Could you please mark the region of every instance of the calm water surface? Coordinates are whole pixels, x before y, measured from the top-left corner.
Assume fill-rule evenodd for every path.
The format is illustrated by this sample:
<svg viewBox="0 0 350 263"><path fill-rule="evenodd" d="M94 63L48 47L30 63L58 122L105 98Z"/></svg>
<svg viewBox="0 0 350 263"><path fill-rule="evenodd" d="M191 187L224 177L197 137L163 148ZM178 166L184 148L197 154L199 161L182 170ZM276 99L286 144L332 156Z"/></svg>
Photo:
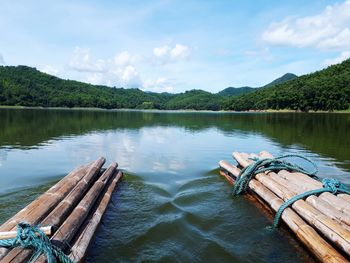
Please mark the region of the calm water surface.
<svg viewBox="0 0 350 263"><path fill-rule="evenodd" d="M298 153L308 156L318 164L321 177L335 177L350 185L350 114L239 113L173 113L116 111L22 110L0 109L0 224L47 189L73 168L105 155L107 162L116 160L126 174L113 196L88 257L87 262L264 262L305 262L311 260L308 255L288 233L282 230L271 232L265 228L272 222L258 207L244 198L231 199L230 186L218 175L217 164L220 159L230 160L232 151L257 152L265 149L276 155Z"/></svg>

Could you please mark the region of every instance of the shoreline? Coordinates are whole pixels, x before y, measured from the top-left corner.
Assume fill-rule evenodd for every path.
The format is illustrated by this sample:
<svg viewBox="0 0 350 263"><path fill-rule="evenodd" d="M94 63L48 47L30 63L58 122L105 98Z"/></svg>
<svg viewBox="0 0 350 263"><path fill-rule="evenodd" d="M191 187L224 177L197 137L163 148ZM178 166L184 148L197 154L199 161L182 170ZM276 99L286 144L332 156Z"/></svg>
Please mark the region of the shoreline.
<svg viewBox="0 0 350 263"><path fill-rule="evenodd" d="M0 109L25 109L32 110L30 109L45 110L65 110L88 111L111 111L109 112L117 111L124 111L147 112L162 112L166 113L166 112L189 113L193 112L204 113L325 113L350 114L350 108L346 110L339 110L328 112L330 111L311 111L305 112L293 110L286 109L278 110L271 109L261 110L237 111L229 111L221 110L217 111L205 110L192 110L188 109L188 110L184 109L174 110L149 109L130 109L126 108L118 109L110 109L90 107L71 107L73 108L65 107L52 107L30 106L18 106L0 105Z"/></svg>

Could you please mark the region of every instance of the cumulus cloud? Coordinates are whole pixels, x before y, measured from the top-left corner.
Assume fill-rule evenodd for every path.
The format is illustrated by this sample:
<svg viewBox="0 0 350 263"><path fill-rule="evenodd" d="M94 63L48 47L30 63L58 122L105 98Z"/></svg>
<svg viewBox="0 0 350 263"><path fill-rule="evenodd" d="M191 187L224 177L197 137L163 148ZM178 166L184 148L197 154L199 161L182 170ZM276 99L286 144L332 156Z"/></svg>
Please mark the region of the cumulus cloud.
<svg viewBox="0 0 350 263"><path fill-rule="evenodd" d="M71 58L69 62L69 67L74 70L82 72L104 72L106 71L105 66L105 61L101 59L94 61L91 60L90 52L90 48L86 48L76 47L74 50L73 56Z"/></svg>
<svg viewBox="0 0 350 263"><path fill-rule="evenodd" d="M350 0L345 1L345 2L328 6L319 14L313 16L299 17L289 17L279 22L272 23L262 35L262 39L272 44L285 45L300 47L314 47L323 50L333 50L337 51L350 50Z"/></svg>
<svg viewBox="0 0 350 263"><path fill-rule="evenodd" d="M134 64L136 60L136 56L135 55L131 55L128 51L123 51L115 56L114 59L115 64L122 66L125 66Z"/></svg>
<svg viewBox="0 0 350 263"><path fill-rule="evenodd" d="M90 49L86 48L76 47L69 62L69 68L86 77L82 81L87 81L92 84L131 88L139 88L145 90L157 92L174 92L174 85L177 85L176 81L163 77L157 77L153 79L144 80L141 73L137 69L141 67L142 62L149 66L144 59L143 61L141 56L133 54L128 51L123 51L113 56L102 59L93 59L91 55ZM153 49L153 58L155 58L158 65L177 61L186 60L190 56L191 50L188 46L177 44L171 47L167 46L158 47ZM57 74L52 67L47 66L42 71L52 74Z"/></svg>
<svg viewBox="0 0 350 263"><path fill-rule="evenodd" d="M170 93L174 92L174 87L173 87L176 83L175 84L175 80L170 80L166 78L162 77L160 77L155 80L146 80L143 84L143 89L148 91L157 92L166 92Z"/></svg>
<svg viewBox="0 0 350 263"><path fill-rule="evenodd" d="M57 75L59 72L59 70L53 66L49 65L44 66L41 70L42 72L52 75Z"/></svg>
<svg viewBox="0 0 350 263"><path fill-rule="evenodd" d="M0 65L4 65L5 63L4 59L1 53L0 56Z"/></svg>
<svg viewBox="0 0 350 263"><path fill-rule="evenodd" d="M186 60L190 57L191 53L191 49L188 46L180 44L176 44L175 46L171 47L167 45L159 47L157 47L153 49L153 53L155 60L156 64L163 64Z"/></svg>
<svg viewBox="0 0 350 263"><path fill-rule="evenodd" d="M122 84L123 82L125 86L132 88L136 88L141 87L142 83L139 73L137 71L134 66L128 65L122 71L121 76Z"/></svg>
<svg viewBox="0 0 350 263"><path fill-rule="evenodd" d="M345 52L341 52L341 54L337 57L332 59L328 59L324 61L324 65L326 66L330 66L331 65L340 63L345 60L350 58L350 51L343 51Z"/></svg>
<svg viewBox="0 0 350 263"><path fill-rule="evenodd" d="M140 75L133 64L136 62L136 56L131 54L127 51L121 52L113 57L102 59L92 59L90 49L86 48L76 47L69 62L69 69L83 73L87 73L86 80L91 83L94 84L132 88L142 88L142 83Z"/></svg>

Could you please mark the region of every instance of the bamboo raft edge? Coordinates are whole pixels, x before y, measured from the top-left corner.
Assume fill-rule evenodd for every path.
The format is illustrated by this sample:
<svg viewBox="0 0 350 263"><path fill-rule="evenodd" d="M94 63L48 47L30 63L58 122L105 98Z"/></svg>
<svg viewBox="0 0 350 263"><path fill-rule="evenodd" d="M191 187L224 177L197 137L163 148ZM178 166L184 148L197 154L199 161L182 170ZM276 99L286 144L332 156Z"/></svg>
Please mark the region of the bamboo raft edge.
<svg viewBox="0 0 350 263"><path fill-rule="evenodd" d="M321 208L311 203L316 201L314 200L326 202L319 197L311 196L306 201L300 200L296 202L289 208L285 209L281 219L315 258L322 262L348 262L349 257L348 242L350 242L350 238L348 238L348 225L337 218L331 218L323 213L327 210L318 211ZM277 211L282 204L291 197L291 192L285 195L284 191L288 191L273 180L280 177L275 176L269 177L271 172L267 172L260 175L256 175L256 179L252 179L249 183L249 187L250 191L254 193L257 200L265 202L272 210ZM220 173L232 186L235 182L235 179L240 172L239 168L225 161L220 161L219 165L221 169ZM273 157L269 153L263 152L258 155L254 154L250 155L243 153L234 152L232 156L241 167L245 167L252 161L248 159L252 157L269 158ZM335 212L339 215L343 215L346 217L345 211L334 207L328 208L327 212ZM302 213L310 209L315 213L321 216L307 216ZM337 200L341 199L343 195L341 194L337 196ZM329 226L325 228L320 222ZM279 183L285 183L285 181L279 181ZM336 230L336 232L333 231L333 226ZM345 201L347 197L342 199ZM312 224L316 222L316 226ZM310 177L307 177L309 182ZM300 202L295 206L294 204Z"/></svg>
<svg viewBox="0 0 350 263"><path fill-rule="evenodd" d="M121 178L124 174L118 169L118 163L112 163L107 169L101 168L105 162L105 158L101 157L93 162L75 169L32 202L0 226L1 232L6 232L3 235L9 238L17 235L17 231L14 230L16 225L23 221L33 224L37 224L49 226L44 228L45 234L49 234L51 243L60 248L70 259L82 262L88 251L87 249L92 242L97 228L110 201L112 194ZM32 251L28 249L23 249L19 247L11 249L0 249L0 261L3 263L13 263L26 262L32 256ZM42 255L34 262L47 262L46 257ZM80 249L79 258L72 257L77 253L73 251ZM94 220L93 229L90 221L93 217ZM45 211L41 211L46 203L47 205ZM78 240L80 240L79 246L76 246ZM11 231L3 231L7 229Z"/></svg>

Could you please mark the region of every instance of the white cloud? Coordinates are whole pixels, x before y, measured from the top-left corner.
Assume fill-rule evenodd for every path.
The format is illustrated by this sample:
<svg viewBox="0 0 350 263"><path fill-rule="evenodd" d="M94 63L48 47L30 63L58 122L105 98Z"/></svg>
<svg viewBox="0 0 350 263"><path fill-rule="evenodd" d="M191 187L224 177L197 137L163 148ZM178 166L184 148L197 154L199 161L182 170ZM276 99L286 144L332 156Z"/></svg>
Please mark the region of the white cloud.
<svg viewBox="0 0 350 263"><path fill-rule="evenodd" d="M170 57L175 60L182 60L187 59L190 55L191 51L189 47L184 45L179 44L175 44L177 45L170 51Z"/></svg>
<svg viewBox="0 0 350 263"><path fill-rule="evenodd" d="M173 48L167 45L159 47L154 48L153 51L156 65L157 64L163 65L164 64L170 63L187 60L190 56L191 54L191 50L188 46L180 44L176 44Z"/></svg>
<svg viewBox="0 0 350 263"><path fill-rule="evenodd" d="M5 63L4 59L1 53L0 56L0 65L4 65Z"/></svg>
<svg viewBox="0 0 350 263"><path fill-rule="evenodd" d="M167 92L171 93L174 92L174 84L176 84L174 80L170 80L163 77L160 77L155 80L146 80L143 84L144 91L145 90L155 92Z"/></svg>
<svg viewBox="0 0 350 263"><path fill-rule="evenodd" d="M343 2L344 3L327 6L324 11L319 14L313 16L299 17L289 17L279 22L272 23L262 35L262 39L272 44L293 46L300 47L312 47L324 50L333 50L337 51L350 50L350 0Z"/></svg>
<svg viewBox="0 0 350 263"><path fill-rule="evenodd" d="M81 72L104 72L106 71L105 66L105 61L101 59L95 60L97 61L92 61L90 57L90 49L86 48L76 47L72 56L69 63L69 67L74 70Z"/></svg>
<svg viewBox="0 0 350 263"><path fill-rule="evenodd" d="M132 55L127 51L123 51L114 57L114 60L115 64L122 66L130 65L134 64L136 60L136 56Z"/></svg>
<svg viewBox="0 0 350 263"><path fill-rule="evenodd" d="M128 51L123 51L112 57L101 59L92 59L90 49L86 48L76 47L69 62L69 68L86 77L81 81L87 81L92 84L131 88L139 88L150 91L159 92L174 92L174 85L177 85L176 81L168 79L164 77L160 77L153 79L144 80L138 70L141 66L140 63L144 63L149 66L141 57L131 53ZM178 61L185 60L190 56L191 51L189 47L179 44L177 44L172 47L166 46L158 47L153 50L153 56L157 59L156 64L161 65L167 63ZM43 71L57 74L54 69L47 66Z"/></svg>
<svg viewBox="0 0 350 263"><path fill-rule="evenodd" d="M123 86L133 88L139 88L142 86L142 82L139 74L135 68L134 66L128 65L123 70L121 76L121 78Z"/></svg>
<svg viewBox="0 0 350 263"><path fill-rule="evenodd" d="M169 46L165 46L161 47L158 47L154 48L153 52L155 56L161 58L167 56L169 52L170 48Z"/></svg>
<svg viewBox="0 0 350 263"><path fill-rule="evenodd" d="M350 58L350 51L343 51L345 52L341 52L341 54L337 57L332 59L328 59L324 61L324 65L326 66L330 66L331 65L340 63L345 60Z"/></svg>
<svg viewBox="0 0 350 263"><path fill-rule="evenodd" d="M41 69L39 70L43 72L51 75L55 75L56 76L59 72L60 71L56 68L50 65L47 65L45 66Z"/></svg>

